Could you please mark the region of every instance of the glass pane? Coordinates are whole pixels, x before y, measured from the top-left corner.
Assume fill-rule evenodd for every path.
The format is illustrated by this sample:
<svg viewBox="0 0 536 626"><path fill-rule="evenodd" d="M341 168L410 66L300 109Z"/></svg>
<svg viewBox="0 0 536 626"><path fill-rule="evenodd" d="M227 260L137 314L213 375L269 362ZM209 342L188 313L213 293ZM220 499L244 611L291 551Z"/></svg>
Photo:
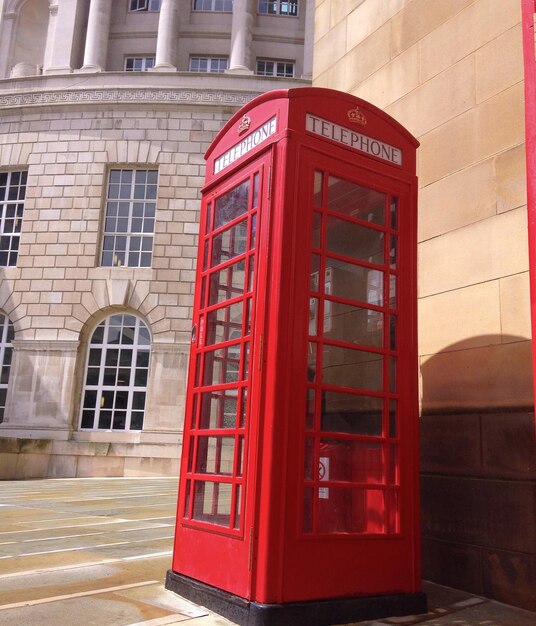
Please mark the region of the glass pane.
<svg viewBox="0 0 536 626"><path fill-rule="evenodd" d="M319 497L318 508L317 531L321 533L335 533L339 532L350 533L385 533L385 500L383 491L376 489L329 487L329 497L323 499Z"/></svg>
<svg viewBox="0 0 536 626"><path fill-rule="evenodd" d="M142 430L143 426L143 422L144 416L143 412L139 411L133 411L131 414L131 422L130 429L133 430Z"/></svg>
<svg viewBox="0 0 536 626"><path fill-rule="evenodd" d="M307 380L310 382L315 382L316 378L317 358L317 344L313 342L309 342L308 349L308 365Z"/></svg>
<svg viewBox="0 0 536 626"><path fill-rule="evenodd" d="M379 306L383 306L383 272L363 267L334 259L326 258L325 289L326 294Z"/></svg>
<svg viewBox="0 0 536 626"><path fill-rule="evenodd" d="M317 170L314 175L314 191L313 202L314 206L318 206L318 207L322 206L322 199L323 177L323 173Z"/></svg>
<svg viewBox="0 0 536 626"><path fill-rule="evenodd" d="M207 232L211 230L212 230L212 225L211 221L212 215L212 203L207 204L206 223L206 230Z"/></svg>
<svg viewBox="0 0 536 626"><path fill-rule="evenodd" d="M83 410L82 415L81 428L93 428L94 422L95 413L93 411L89 411Z"/></svg>
<svg viewBox="0 0 536 626"><path fill-rule="evenodd" d="M252 300L251 298L247 298L245 304L245 331L244 329L245 336L248 336L251 332L251 318Z"/></svg>
<svg viewBox="0 0 536 626"><path fill-rule="evenodd" d="M243 260L228 267L210 275L209 302L209 306L238 296L244 294L245 264Z"/></svg>
<svg viewBox="0 0 536 626"><path fill-rule="evenodd" d="M396 332L397 320L396 316L390 314L389 319L389 346L390 350L397 350Z"/></svg>
<svg viewBox="0 0 536 626"><path fill-rule="evenodd" d="M391 228L396 229L397 229L398 225L398 198L396 197L392 197L391 202L390 210L391 218Z"/></svg>
<svg viewBox="0 0 536 626"><path fill-rule="evenodd" d="M392 235L390 239L390 266L392 269L396 269L398 261L398 239L396 236Z"/></svg>
<svg viewBox="0 0 536 626"><path fill-rule="evenodd" d="M252 250L254 249L256 245L257 229L257 216L258 215L254 214L251 219L251 223L250 244L249 249Z"/></svg>
<svg viewBox="0 0 536 626"><path fill-rule="evenodd" d="M308 389L307 392L306 429L310 430L314 428L315 406L315 389Z"/></svg>
<svg viewBox="0 0 536 626"><path fill-rule="evenodd" d="M311 243L313 248L320 248L321 242L321 214L314 211L313 216L312 232Z"/></svg>
<svg viewBox="0 0 536 626"><path fill-rule="evenodd" d="M318 298L310 298L309 303L309 335L316 336L318 331L318 310L319 302Z"/></svg>
<svg viewBox="0 0 536 626"><path fill-rule="evenodd" d="M207 314L207 333L206 344L209 345L235 339L240 337L242 333L242 322L243 302L240 301L229 306L218 309Z"/></svg>
<svg viewBox="0 0 536 626"><path fill-rule="evenodd" d="M376 436L382 436L382 416L383 400L379 398L328 391L323 391L322 397L321 430L329 432L341 432L350 434Z"/></svg>
<svg viewBox="0 0 536 626"><path fill-rule="evenodd" d="M248 210L249 188L251 181L247 180L217 199L215 202L215 215L214 228L217 228L234 219Z"/></svg>
<svg viewBox="0 0 536 626"><path fill-rule="evenodd" d="M400 513L399 492L395 490L388 490L385 495L388 521L387 519L388 527L387 532L392 533L400 533Z"/></svg>
<svg viewBox="0 0 536 626"><path fill-rule="evenodd" d="M397 437L397 400L389 400L389 437L393 438Z"/></svg>
<svg viewBox="0 0 536 626"><path fill-rule="evenodd" d="M399 471L398 448L398 444L394 444L389 446L389 482L396 485L399 484Z"/></svg>
<svg viewBox="0 0 536 626"><path fill-rule="evenodd" d="M236 490L235 511L235 515L234 528L237 529L240 527L241 511L241 499L242 489L241 485L236 485Z"/></svg>
<svg viewBox="0 0 536 626"><path fill-rule="evenodd" d="M389 307L396 310L397 304L397 285L396 276L392 275L389 278Z"/></svg>
<svg viewBox="0 0 536 626"><path fill-rule="evenodd" d="M240 351L241 349L240 344L205 353L204 366L204 374L203 383L205 386L229 383L238 381L239 373Z"/></svg>
<svg viewBox="0 0 536 626"><path fill-rule="evenodd" d="M378 391L383 388L383 356L379 354L324 344L322 370L322 383L357 389L364 389Z"/></svg>
<svg viewBox="0 0 536 626"><path fill-rule="evenodd" d="M364 226L334 217L328 216L327 220L326 243L327 250L348 257L380 265L384 264L384 242L385 236L383 232L371 229Z"/></svg>
<svg viewBox="0 0 536 626"><path fill-rule="evenodd" d="M319 279L320 261L320 256L314 253L311 258L311 272L310 289L314 292L318 292L320 283Z"/></svg>
<svg viewBox="0 0 536 626"><path fill-rule="evenodd" d="M216 483L205 481L196 481L194 491L193 514L193 519L204 521L223 526L229 526L230 520L232 485L224 483Z"/></svg>
<svg viewBox="0 0 536 626"><path fill-rule="evenodd" d="M188 480L185 485L185 496L184 513L184 517L187 518L189 517L190 511L189 513L190 503L191 486L191 482L192 481Z"/></svg>
<svg viewBox="0 0 536 626"><path fill-rule="evenodd" d="M328 184L328 209L377 224L383 225L385 222L385 213L386 195L376 191L336 177L330 176Z"/></svg>
<svg viewBox="0 0 536 626"><path fill-rule="evenodd" d="M247 388L242 388L242 393L240 410L239 427L244 428L246 423L247 401Z"/></svg>
<svg viewBox="0 0 536 626"><path fill-rule="evenodd" d="M324 314L323 331L326 338L382 348L383 342L383 324L384 314L378 311L345 304L325 299L324 305Z"/></svg>
<svg viewBox="0 0 536 626"><path fill-rule="evenodd" d="M319 480L345 481L355 483L385 483L385 477L383 451L383 444L377 443L332 439L321 439L319 452L320 458L329 457L329 475L323 479L321 475Z"/></svg>
<svg viewBox="0 0 536 626"><path fill-rule="evenodd" d="M201 411L199 425L199 429L234 428L236 423L237 397L238 390L234 389L215 391L202 394L201 405Z"/></svg>
<svg viewBox="0 0 536 626"><path fill-rule="evenodd" d="M249 370L250 347L250 346L249 342L245 342L247 343L244 343L243 355L243 371L242 380L248 380Z"/></svg>
<svg viewBox="0 0 536 626"><path fill-rule="evenodd" d="M256 208L258 206L258 202L259 180L259 173L255 173L254 177L253 192L252 197L252 208Z"/></svg>
<svg viewBox="0 0 536 626"><path fill-rule="evenodd" d="M395 393L397 388L396 373L396 357L389 357L389 390L391 393Z"/></svg>
<svg viewBox="0 0 536 626"><path fill-rule="evenodd" d="M247 234L247 220L244 220L214 237L212 244L211 267L218 265L223 262L246 252Z"/></svg>
<svg viewBox="0 0 536 626"><path fill-rule="evenodd" d="M253 255L248 258L248 272L247 289L248 294L253 291L255 274L255 256Z"/></svg>
<svg viewBox="0 0 536 626"><path fill-rule="evenodd" d="M304 467L304 480L312 480L315 478L313 469L314 463L314 439L308 437L305 442Z"/></svg>
<svg viewBox="0 0 536 626"><path fill-rule="evenodd" d="M238 437L238 448L237 463L236 476L243 476L244 464L244 452L245 448L244 443L244 437Z"/></svg>
<svg viewBox="0 0 536 626"><path fill-rule="evenodd" d="M235 442L234 437L199 436L198 439L198 447L196 461L196 473L207 473L223 475L233 475L234 450Z"/></svg>

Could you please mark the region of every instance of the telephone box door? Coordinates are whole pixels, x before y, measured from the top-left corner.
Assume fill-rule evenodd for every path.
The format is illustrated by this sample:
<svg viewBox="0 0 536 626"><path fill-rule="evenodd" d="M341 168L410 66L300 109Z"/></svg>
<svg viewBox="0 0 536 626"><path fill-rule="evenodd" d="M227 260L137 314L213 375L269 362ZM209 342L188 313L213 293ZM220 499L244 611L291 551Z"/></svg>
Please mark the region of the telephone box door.
<svg viewBox="0 0 536 626"><path fill-rule="evenodd" d="M252 398L259 383L254 363L258 360L259 343L258 334L264 315L261 287L266 269L259 261L259 250L267 233L267 180L270 156L269 152L234 176L205 191L202 206L198 264L186 413L184 454L182 466L175 554L173 568L192 578L202 578L206 583L243 597L249 595L254 503L256 472L256 443L258 435L258 407Z"/></svg>
<svg viewBox="0 0 536 626"><path fill-rule="evenodd" d="M329 597L339 594L387 592L406 580L406 591L416 588L413 538L417 533L414 516L416 467L410 445L413 437L416 389L414 372L415 362L414 281L411 273L399 269L413 266L415 222L411 214L410 184L303 149L299 159L302 169L299 192L303 228L297 229L297 249L308 253L300 255L296 274L303 287L295 286L292 306L296 307L297 294L306 294L302 297L303 345L295 344L294 389L298 389L298 370L304 383L304 395L293 394L294 413L304 417L292 423L290 451L303 450L303 469L291 475L302 475L301 486L290 490L288 507L299 504L291 518L299 520L299 528L287 528L283 589L289 600Z"/></svg>

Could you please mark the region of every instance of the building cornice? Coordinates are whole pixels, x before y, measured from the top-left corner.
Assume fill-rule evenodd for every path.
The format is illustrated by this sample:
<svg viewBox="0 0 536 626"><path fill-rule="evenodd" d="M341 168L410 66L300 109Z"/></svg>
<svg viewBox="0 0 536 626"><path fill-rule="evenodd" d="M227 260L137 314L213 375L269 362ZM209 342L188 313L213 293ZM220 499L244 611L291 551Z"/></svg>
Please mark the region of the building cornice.
<svg viewBox="0 0 536 626"><path fill-rule="evenodd" d="M227 74L205 75L186 73L159 73L147 72L136 74L121 72L107 72L91 74L72 74L61 76L41 76L0 80L0 112L13 109L58 106L80 106L149 105L153 108L157 105L225 107L241 107L259 94L272 89L285 89L310 85L309 81L297 79L292 80L264 77Z"/></svg>

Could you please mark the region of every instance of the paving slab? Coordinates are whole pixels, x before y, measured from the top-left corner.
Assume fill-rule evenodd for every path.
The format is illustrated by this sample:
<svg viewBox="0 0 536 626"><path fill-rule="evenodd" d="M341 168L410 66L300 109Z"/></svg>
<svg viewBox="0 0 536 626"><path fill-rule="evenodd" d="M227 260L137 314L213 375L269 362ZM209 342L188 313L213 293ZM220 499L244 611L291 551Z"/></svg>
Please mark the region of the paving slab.
<svg viewBox="0 0 536 626"><path fill-rule="evenodd" d="M85 626L236 626L231 622L164 589L164 580L171 561L176 502L177 480L168 478L144 479L99 478L95 479L51 479L10 482L0 480L0 626L52 626L78 624L81 620ZM536 614L434 584L423 583L431 606L428 614L354 623L360 626L398 626L420 624L427 626L536 626Z"/></svg>

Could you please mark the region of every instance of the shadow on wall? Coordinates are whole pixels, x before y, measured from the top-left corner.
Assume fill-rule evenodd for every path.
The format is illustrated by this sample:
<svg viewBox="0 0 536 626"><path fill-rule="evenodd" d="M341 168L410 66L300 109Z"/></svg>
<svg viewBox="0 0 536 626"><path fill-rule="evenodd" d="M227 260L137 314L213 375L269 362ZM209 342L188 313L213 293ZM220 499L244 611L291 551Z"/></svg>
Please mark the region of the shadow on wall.
<svg viewBox="0 0 536 626"><path fill-rule="evenodd" d="M423 574L426 579L536 611L536 525L533 520L536 509L536 442L533 401L531 342L524 337L488 335L476 337L450 346L436 355L422 359L423 411L421 427Z"/></svg>

